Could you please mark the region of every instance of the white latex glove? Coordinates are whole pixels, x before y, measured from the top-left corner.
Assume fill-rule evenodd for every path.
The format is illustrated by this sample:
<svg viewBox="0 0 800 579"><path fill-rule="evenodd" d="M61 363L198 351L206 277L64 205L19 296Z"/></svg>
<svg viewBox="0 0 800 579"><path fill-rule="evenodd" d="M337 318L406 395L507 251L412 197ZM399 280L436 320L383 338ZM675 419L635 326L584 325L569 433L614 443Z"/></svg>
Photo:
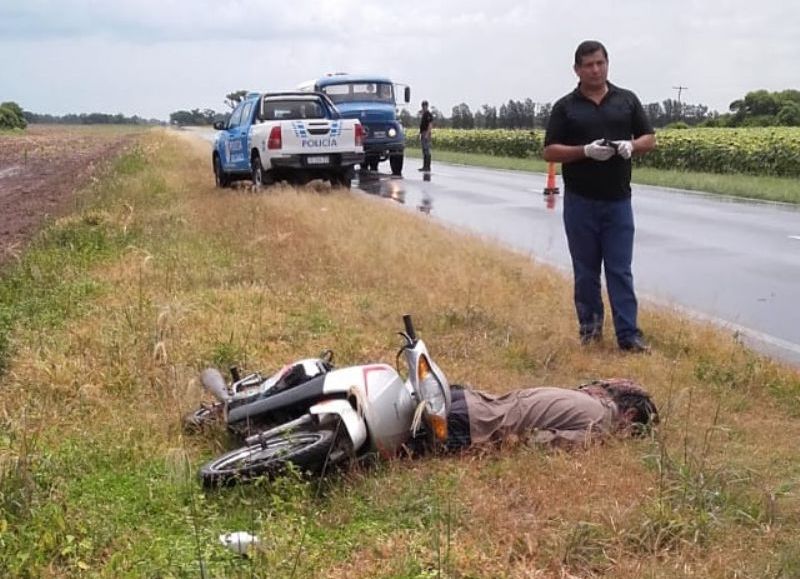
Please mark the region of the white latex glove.
<svg viewBox="0 0 800 579"><path fill-rule="evenodd" d="M615 153L615 149L610 146L603 145L603 139L598 139L584 146L584 153L586 157L599 161L605 161L611 158Z"/></svg>
<svg viewBox="0 0 800 579"><path fill-rule="evenodd" d="M612 141L616 147L616 151L618 155L624 159L630 159L632 155L633 151L633 145L632 141L626 140L621 140L617 141Z"/></svg>

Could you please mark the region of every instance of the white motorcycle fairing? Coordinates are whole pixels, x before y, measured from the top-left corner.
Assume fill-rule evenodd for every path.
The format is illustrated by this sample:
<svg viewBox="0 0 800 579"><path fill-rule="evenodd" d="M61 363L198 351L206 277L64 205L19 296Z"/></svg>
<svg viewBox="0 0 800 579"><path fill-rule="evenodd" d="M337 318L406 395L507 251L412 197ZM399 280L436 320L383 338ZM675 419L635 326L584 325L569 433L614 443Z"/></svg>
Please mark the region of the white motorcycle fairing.
<svg viewBox="0 0 800 579"><path fill-rule="evenodd" d="M413 418L415 404L410 389L404 382L395 369L385 364L372 364L332 370L324 376L323 394L340 394L345 392L355 404L358 416L363 417L373 448L385 457L394 456L401 445L407 441L410 436L409 426Z"/></svg>
<svg viewBox="0 0 800 579"><path fill-rule="evenodd" d="M340 399L331 399L316 404L309 409L310 414L319 416L334 415L338 416L341 420L351 441L354 450L361 448L367 438L367 430L365 422L348 401Z"/></svg>

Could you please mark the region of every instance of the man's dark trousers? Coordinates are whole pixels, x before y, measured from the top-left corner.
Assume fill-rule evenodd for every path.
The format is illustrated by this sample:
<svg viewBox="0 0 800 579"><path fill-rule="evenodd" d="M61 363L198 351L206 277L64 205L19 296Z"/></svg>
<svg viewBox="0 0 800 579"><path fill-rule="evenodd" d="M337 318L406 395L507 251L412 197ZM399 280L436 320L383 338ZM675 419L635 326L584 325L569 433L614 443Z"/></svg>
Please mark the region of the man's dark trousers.
<svg viewBox="0 0 800 579"><path fill-rule="evenodd" d="M635 225L630 198L610 201L593 200L567 191L564 202L564 223L574 271L574 296L581 338L599 337L602 331L604 313L600 279L602 265L604 269L616 336L619 343L627 343L639 334L637 323L637 300L634 292L631 266Z"/></svg>

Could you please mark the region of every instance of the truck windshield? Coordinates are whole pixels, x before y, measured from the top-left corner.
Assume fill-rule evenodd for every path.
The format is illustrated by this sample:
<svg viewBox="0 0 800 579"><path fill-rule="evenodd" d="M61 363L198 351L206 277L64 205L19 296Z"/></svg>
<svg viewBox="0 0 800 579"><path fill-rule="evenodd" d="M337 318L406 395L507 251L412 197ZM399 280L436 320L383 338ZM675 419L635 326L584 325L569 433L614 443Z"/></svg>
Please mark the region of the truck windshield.
<svg viewBox="0 0 800 579"><path fill-rule="evenodd" d="M322 91L328 95L334 103L338 103L358 101L367 101L382 102L391 104L395 103L394 91L392 83L374 82L376 83L364 82L357 83L346 83L329 85L322 87Z"/></svg>
<svg viewBox="0 0 800 579"><path fill-rule="evenodd" d="M302 119L318 119L326 117L324 108L319 101L306 99L300 100L283 99L279 100L265 100L264 104L263 115L263 120Z"/></svg>

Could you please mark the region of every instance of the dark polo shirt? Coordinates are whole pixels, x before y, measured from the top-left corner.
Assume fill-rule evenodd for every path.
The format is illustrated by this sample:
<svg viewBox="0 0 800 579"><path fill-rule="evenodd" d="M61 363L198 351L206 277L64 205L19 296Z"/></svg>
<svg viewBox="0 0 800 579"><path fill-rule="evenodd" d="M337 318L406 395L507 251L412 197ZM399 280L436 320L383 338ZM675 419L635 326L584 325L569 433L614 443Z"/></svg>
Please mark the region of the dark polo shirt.
<svg viewBox="0 0 800 579"><path fill-rule="evenodd" d="M545 146L553 144L572 145L585 145L597 139L620 140L631 140L654 131L639 100L633 92L608 83L609 89L599 105L585 97L578 88L557 101L553 107L546 131ZM630 198L631 162L616 155L607 161L602 162L587 158L561 165L566 192L597 200L616 200Z"/></svg>

